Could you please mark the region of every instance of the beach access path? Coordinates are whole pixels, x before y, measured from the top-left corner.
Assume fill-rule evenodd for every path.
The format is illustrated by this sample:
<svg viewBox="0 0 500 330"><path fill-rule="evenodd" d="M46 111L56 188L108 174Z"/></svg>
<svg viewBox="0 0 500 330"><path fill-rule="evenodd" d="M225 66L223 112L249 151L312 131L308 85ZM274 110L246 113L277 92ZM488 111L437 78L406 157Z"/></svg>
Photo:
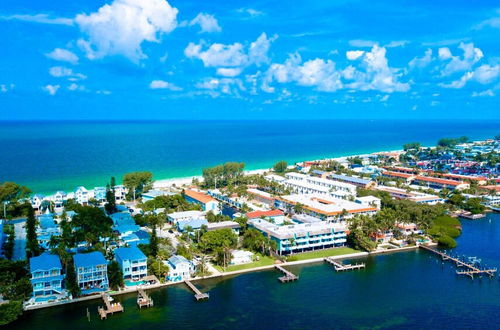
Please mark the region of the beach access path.
<svg viewBox="0 0 500 330"><path fill-rule="evenodd" d="M26 222L26 219L19 219L14 221L13 219L15 236L14 243L13 255L12 259L17 261L26 259L26 230L25 226Z"/></svg>

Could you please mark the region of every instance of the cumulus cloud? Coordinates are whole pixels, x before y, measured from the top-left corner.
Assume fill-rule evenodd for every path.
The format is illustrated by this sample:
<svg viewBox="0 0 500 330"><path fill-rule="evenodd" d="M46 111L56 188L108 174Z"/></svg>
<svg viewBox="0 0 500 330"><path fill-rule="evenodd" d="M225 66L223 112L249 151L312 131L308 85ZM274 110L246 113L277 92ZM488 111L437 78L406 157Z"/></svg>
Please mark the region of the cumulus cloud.
<svg viewBox="0 0 500 330"><path fill-rule="evenodd" d="M412 59L409 63L409 67L410 69L427 67L432 61L433 60L432 56L433 52L432 49L427 49L422 57L416 57Z"/></svg>
<svg viewBox="0 0 500 330"><path fill-rule="evenodd" d="M153 42L159 42L159 37L164 33L168 33L175 29L177 25L176 19L178 10L170 5L166 0L114 0L111 4L107 4L99 8L99 10L90 14L78 14L74 20L86 37L79 40L78 44L89 59L97 59L112 55L122 55L136 62L147 57L142 50L141 45L144 41Z"/></svg>
<svg viewBox="0 0 500 330"><path fill-rule="evenodd" d="M152 89L167 89L173 91L178 91L182 90L181 88L172 83L166 81L160 80L152 80L149 86L151 90Z"/></svg>
<svg viewBox="0 0 500 330"><path fill-rule="evenodd" d="M56 94L60 87L60 85L53 85L49 84L41 88L50 95L52 96Z"/></svg>
<svg viewBox="0 0 500 330"><path fill-rule="evenodd" d="M220 32L222 30L218 23L217 19L212 15L210 14L204 13L200 13L192 20L191 20L189 24L190 26L199 25L201 30L199 31L202 33Z"/></svg>
<svg viewBox="0 0 500 330"><path fill-rule="evenodd" d="M237 76L241 73L242 69L243 68L218 68L216 71L217 74L223 76L229 77L233 77Z"/></svg>
<svg viewBox="0 0 500 330"><path fill-rule="evenodd" d="M263 32L258 38L247 47L240 43L229 44L229 45L217 43L211 44L207 49L203 43L197 44L190 42L184 51L185 57L198 59L202 61L205 67L216 67L219 74L226 75L234 74L239 71L240 72L246 67L252 65L260 65L269 61L267 54L269 50L271 42L275 40L276 36L269 38Z"/></svg>
<svg viewBox="0 0 500 330"><path fill-rule="evenodd" d="M74 83L72 83L66 88L70 91L84 91L86 90L85 86Z"/></svg>
<svg viewBox="0 0 500 330"><path fill-rule="evenodd" d="M363 56L364 52L365 51L358 50L354 50L356 51L347 51L346 54L346 58L349 60L356 60Z"/></svg>
<svg viewBox="0 0 500 330"><path fill-rule="evenodd" d="M494 97L495 95L495 93L490 89L487 90L479 92L474 92L470 95L473 97Z"/></svg>
<svg viewBox="0 0 500 330"><path fill-rule="evenodd" d="M475 70L467 72L457 80L451 82L447 84L445 83L441 83L440 86L447 88L453 88L457 89L462 88L466 85L468 81L475 81L481 84L488 84L495 81L500 75L500 65L492 65L485 64L476 68Z"/></svg>
<svg viewBox="0 0 500 330"><path fill-rule="evenodd" d="M66 77L70 80L82 80L87 78L86 76L80 73L74 73L72 69L60 66L54 66L56 67L51 67L49 70L49 74L54 77L61 78Z"/></svg>
<svg viewBox="0 0 500 330"><path fill-rule="evenodd" d="M449 60L441 72L441 76L448 76L455 73L470 70L472 66L480 60L483 56L482 51L478 48L474 47L474 43L468 43L466 44L462 42L459 47L463 52L463 57L452 55L451 51L447 47L441 48L438 51L439 58L444 61Z"/></svg>
<svg viewBox="0 0 500 330"><path fill-rule="evenodd" d="M77 63L79 59L77 55L67 49L55 48L52 52L45 54L47 57L52 59L58 61L68 62L72 64L76 64Z"/></svg>
<svg viewBox="0 0 500 330"><path fill-rule="evenodd" d="M16 20L30 22L45 24L61 25L65 25L69 26L73 25L73 19L58 17L52 17L46 14L36 14L34 15L18 15L0 16L0 20Z"/></svg>
<svg viewBox="0 0 500 330"><path fill-rule="evenodd" d="M196 84L195 87L202 90L207 90L209 95L213 97L217 97L222 94L227 95L232 95L236 97L240 97L240 92L246 90L241 80L237 78L206 78Z"/></svg>
<svg viewBox="0 0 500 330"><path fill-rule="evenodd" d="M251 8L240 8L236 10L238 13L242 13L247 15L251 17L256 17L264 15L264 12Z"/></svg>

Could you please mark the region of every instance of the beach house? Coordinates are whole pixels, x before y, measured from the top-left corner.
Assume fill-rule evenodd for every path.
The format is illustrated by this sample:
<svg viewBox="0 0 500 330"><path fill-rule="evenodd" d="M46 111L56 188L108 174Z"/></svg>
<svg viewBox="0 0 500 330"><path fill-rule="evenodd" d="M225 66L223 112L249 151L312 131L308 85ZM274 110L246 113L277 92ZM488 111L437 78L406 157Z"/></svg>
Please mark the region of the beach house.
<svg viewBox="0 0 500 330"><path fill-rule="evenodd" d="M65 200L66 200L67 196L65 192L63 191L58 191L52 196L52 200L54 204L55 210L60 210L63 208Z"/></svg>
<svg viewBox="0 0 500 330"><path fill-rule="evenodd" d="M105 187L95 187L93 190L93 197L97 202L102 203L106 201L106 192L107 192Z"/></svg>
<svg viewBox="0 0 500 330"><path fill-rule="evenodd" d="M137 281L148 275L147 274L147 258L144 254L139 248L135 247L123 247L115 250L115 259L119 264L123 274L123 279Z"/></svg>
<svg viewBox="0 0 500 330"><path fill-rule="evenodd" d="M41 247L45 249L49 249L49 243L53 235L54 236L60 236L60 229L54 220L52 214L48 213L42 215L38 217L38 225L36 229L38 241Z"/></svg>
<svg viewBox="0 0 500 330"><path fill-rule="evenodd" d="M88 191L85 187L81 186L80 186L75 189L74 196L76 202L82 205L87 205L89 200L89 196Z"/></svg>
<svg viewBox="0 0 500 330"><path fill-rule="evenodd" d="M39 256L30 258L29 263L31 276L30 281L33 289L32 302L39 303L54 300L65 297L67 296L67 292L63 287L63 281L65 277L62 273L62 267L58 255L50 254L46 252Z"/></svg>
<svg viewBox="0 0 500 330"><path fill-rule="evenodd" d="M81 290L82 294L90 294L107 290L109 285L107 270L107 262L102 253L97 251L89 253L77 254L74 257L74 262L77 278L77 282Z"/></svg>
<svg viewBox="0 0 500 330"><path fill-rule="evenodd" d="M166 277L167 281L177 282L185 280L191 278L195 271L195 265L190 261L184 257L178 255L174 255L164 262L169 267L169 271Z"/></svg>
<svg viewBox="0 0 500 330"><path fill-rule="evenodd" d="M251 263L253 260L254 253L249 251L241 250L232 250L231 253L231 260L230 264L233 265L237 265Z"/></svg>
<svg viewBox="0 0 500 330"><path fill-rule="evenodd" d="M194 219L179 221L177 223L177 229L179 232L183 232L190 228L194 231L195 230L200 230L202 226L206 226L208 225L208 221L206 219L202 218L200 219Z"/></svg>
<svg viewBox="0 0 500 330"><path fill-rule="evenodd" d="M126 200L127 188L123 185L116 185L114 186L114 190L115 198L116 202L121 202Z"/></svg>
<svg viewBox="0 0 500 330"><path fill-rule="evenodd" d="M194 210L190 210L192 211L188 211L176 212L167 214L167 220L170 224L177 225L178 222L183 221L195 219L200 219L205 218L204 213L205 212Z"/></svg>
<svg viewBox="0 0 500 330"><path fill-rule="evenodd" d="M45 198L45 196L40 194L35 194L31 199L31 205L35 210L39 210L43 201Z"/></svg>
<svg viewBox="0 0 500 330"><path fill-rule="evenodd" d="M211 211L216 214L219 213L219 204L216 199L202 192L186 189L184 192L184 197L188 202L197 204L201 206L204 211Z"/></svg>

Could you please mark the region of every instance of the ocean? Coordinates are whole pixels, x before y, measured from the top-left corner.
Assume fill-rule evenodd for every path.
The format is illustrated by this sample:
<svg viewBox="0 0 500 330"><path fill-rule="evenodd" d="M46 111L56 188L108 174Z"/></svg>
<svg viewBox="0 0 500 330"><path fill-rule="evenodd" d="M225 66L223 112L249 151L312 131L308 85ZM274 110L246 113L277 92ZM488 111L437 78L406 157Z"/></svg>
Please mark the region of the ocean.
<svg viewBox="0 0 500 330"><path fill-rule="evenodd" d="M283 284L276 279L282 274L275 270L262 271L221 279L213 279L196 282L197 286L211 294L208 301L197 302L184 284L149 291L155 307L140 310L136 304L136 293L116 297L124 306L125 312L109 316L107 320L100 321L96 308L103 303L97 300L28 312L10 326L15 329L112 329L358 329L497 329L500 306L500 282L498 277L469 279L455 275L456 268L450 263L442 261L427 251L409 251L368 257L355 260L365 262L367 266L364 270L336 273L332 266L322 262L292 267L288 269L300 276L299 281ZM489 214L487 218L474 221L462 220L463 231L454 254L480 257L484 266L500 267L500 214ZM90 314L90 321L86 317L87 308Z"/></svg>
<svg viewBox="0 0 500 330"><path fill-rule="evenodd" d="M1 159L0 164L0 182L12 181L28 186L36 193L52 193L58 190L71 191L80 184L88 188L105 185L113 175L120 181L124 173L145 170L153 172L155 180L200 175L203 168L229 161L245 162L247 170L271 167L276 161L285 160L290 163L306 160L401 148L404 143L418 141L425 145L434 145L441 137L456 137L465 135L472 139L490 138L499 133L500 121L486 120L278 120L267 121L258 120L241 121L214 121L94 122L0 122Z"/></svg>

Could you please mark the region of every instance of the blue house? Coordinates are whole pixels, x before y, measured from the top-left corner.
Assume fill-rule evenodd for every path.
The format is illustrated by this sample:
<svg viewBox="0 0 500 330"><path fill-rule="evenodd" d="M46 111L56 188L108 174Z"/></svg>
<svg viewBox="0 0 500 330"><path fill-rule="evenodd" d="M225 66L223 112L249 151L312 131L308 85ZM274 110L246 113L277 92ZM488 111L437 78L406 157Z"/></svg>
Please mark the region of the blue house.
<svg viewBox="0 0 500 330"><path fill-rule="evenodd" d="M184 257L179 255L175 255L170 257L166 263L169 268L169 271L166 277L167 280L175 282L182 281L190 278L195 271L195 267L193 263Z"/></svg>
<svg viewBox="0 0 500 330"><path fill-rule="evenodd" d="M106 200L106 192L107 192L105 187L95 187L93 190L93 196L96 201L101 202L105 202Z"/></svg>
<svg viewBox="0 0 500 330"><path fill-rule="evenodd" d="M60 229L54 220L53 216L50 214L45 214L38 217L39 223L37 230L37 236L40 246L45 249L49 249L49 243L52 236L60 236Z"/></svg>
<svg viewBox="0 0 500 330"><path fill-rule="evenodd" d="M74 257L75 270L77 275L77 281L83 295L107 290L109 286L107 270L107 262L102 253L97 251L83 254L76 254Z"/></svg>
<svg viewBox="0 0 500 330"><path fill-rule="evenodd" d="M124 279L132 280L137 281L146 276L147 276L147 258L138 247L123 247L115 250L115 259L119 264L122 270Z"/></svg>
<svg viewBox="0 0 500 330"><path fill-rule="evenodd" d="M44 252L42 255L30 258L29 262L30 266L31 279L30 279L33 289L33 294L32 301L37 303L55 300L61 298L67 297L67 292L63 288L63 281L65 277L62 273L62 267L58 256Z"/></svg>
<svg viewBox="0 0 500 330"><path fill-rule="evenodd" d="M208 225L208 221L205 219L192 219L188 220L180 221L177 224L177 230L181 232L185 231L187 227L191 227L194 230L199 230L204 225Z"/></svg>

